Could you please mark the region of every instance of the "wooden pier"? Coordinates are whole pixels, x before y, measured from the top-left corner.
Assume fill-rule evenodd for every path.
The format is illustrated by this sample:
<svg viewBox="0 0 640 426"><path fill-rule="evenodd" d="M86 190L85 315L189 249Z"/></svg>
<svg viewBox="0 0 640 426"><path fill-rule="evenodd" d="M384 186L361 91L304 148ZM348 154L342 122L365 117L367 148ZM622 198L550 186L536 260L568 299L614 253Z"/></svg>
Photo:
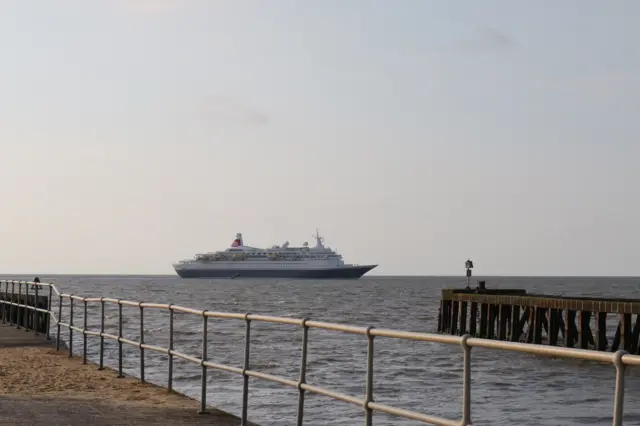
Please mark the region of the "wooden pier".
<svg viewBox="0 0 640 426"><path fill-rule="evenodd" d="M521 289L443 289L438 320L438 333L461 335L468 334L475 337L527 343L553 345L614 352L623 349L632 354L640 354L640 300L632 299L570 297L530 294Z"/></svg>

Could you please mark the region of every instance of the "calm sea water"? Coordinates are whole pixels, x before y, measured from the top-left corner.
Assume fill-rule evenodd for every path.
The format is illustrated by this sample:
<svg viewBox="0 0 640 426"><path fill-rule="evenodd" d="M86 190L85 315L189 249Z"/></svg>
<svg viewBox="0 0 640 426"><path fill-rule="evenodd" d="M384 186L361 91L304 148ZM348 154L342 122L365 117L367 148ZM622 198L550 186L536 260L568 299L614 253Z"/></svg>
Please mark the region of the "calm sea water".
<svg viewBox="0 0 640 426"><path fill-rule="evenodd" d="M368 277L357 281L235 280L183 280L174 276L40 276L41 280L55 283L63 291L84 296L105 296L140 301L178 304L200 309L285 316L423 332L435 332L441 288L464 286L463 277ZM472 354L472 417L475 425L611 425L615 367L589 362L556 359L475 348ZM377 338L375 344L375 401L453 419L460 418L462 382L461 348L454 346ZM366 337L312 329L309 333L308 382L359 397L364 396L366 365ZM640 278L473 277L487 280L487 286L495 288L523 288L530 292L566 295L640 297ZM297 380L302 332L293 326L252 323L251 368ZM295 425L297 390L256 379L250 379L249 410L251 420L263 425ZM244 325L243 321L210 319L208 353L213 362L243 367ZM363 425L364 413L360 408L321 396L306 394L305 425ZM242 376L209 370L207 403L237 415L241 412ZM197 356L201 353L202 319L191 315L176 315L175 349ZM626 376L625 425L640 425L640 369L629 368ZM175 390L200 399L200 367L175 359ZM145 342L168 347L168 312L145 310ZM145 359L147 380L166 387L167 356L147 352ZM124 307L125 338L139 339L139 312L138 308ZM139 351L125 344L125 373L139 376ZM373 420L376 425L416 425L420 423L376 413ZM105 364L117 368L117 343L107 342ZM117 307L107 307L107 331L117 334ZM90 306L89 326L97 330L99 322L99 305ZM89 338L89 359L98 362L98 339ZM76 304L74 322L82 324L82 308ZM75 336L74 352L82 353L81 336ZM68 321L68 308L64 305L63 321Z"/></svg>

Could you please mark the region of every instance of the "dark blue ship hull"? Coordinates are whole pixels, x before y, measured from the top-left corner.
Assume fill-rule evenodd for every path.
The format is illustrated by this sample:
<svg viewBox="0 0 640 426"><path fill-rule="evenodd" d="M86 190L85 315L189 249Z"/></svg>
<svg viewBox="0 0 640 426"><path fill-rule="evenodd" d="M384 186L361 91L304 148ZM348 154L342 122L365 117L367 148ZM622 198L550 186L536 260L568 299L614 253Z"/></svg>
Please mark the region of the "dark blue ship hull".
<svg viewBox="0 0 640 426"><path fill-rule="evenodd" d="M336 268L320 269L241 269L237 270L229 269L184 269L176 268L176 273L182 278L261 278L316 279L357 279L361 277L366 273L378 265L364 265L362 266L352 266Z"/></svg>

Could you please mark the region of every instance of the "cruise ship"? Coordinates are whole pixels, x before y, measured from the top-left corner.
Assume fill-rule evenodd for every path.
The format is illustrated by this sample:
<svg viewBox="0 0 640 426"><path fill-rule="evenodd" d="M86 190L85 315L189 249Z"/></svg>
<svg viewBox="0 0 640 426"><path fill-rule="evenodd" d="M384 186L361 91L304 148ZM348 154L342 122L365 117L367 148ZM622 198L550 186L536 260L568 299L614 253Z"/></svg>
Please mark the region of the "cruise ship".
<svg viewBox="0 0 640 426"><path fill-rule="evenodd" d="M288 240L280 246L275 245L270 248L257 248L244 245L242 234L238 233L230 247L225 250L197 254L191 259L183 260L173 264L176 273L182 278L292 278L315 279L358 279L378 265L365 265L345 264L340 254L330 248L323 245L323 239L318 233L313 237L317 240L315 247L310 247L306 241L301 247L290 247Z"/></svg>

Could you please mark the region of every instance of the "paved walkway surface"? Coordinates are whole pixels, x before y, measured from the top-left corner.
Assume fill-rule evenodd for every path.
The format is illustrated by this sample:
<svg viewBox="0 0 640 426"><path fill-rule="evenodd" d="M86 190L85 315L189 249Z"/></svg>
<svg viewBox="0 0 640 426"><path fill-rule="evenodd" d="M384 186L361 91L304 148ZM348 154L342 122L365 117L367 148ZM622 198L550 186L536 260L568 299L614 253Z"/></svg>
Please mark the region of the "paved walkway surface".
<svg viewBox="0 0 640 426"><path fill-rule="evenodd" d="M46 341L43 335L38 336L23 329L18 330L5 324L0 324L0 425L57 425L61 426L150 425L199 425L228 426L241 424L238 418L213 408L209 408L210 414L198 415L199 402L179 394L170 393L164 388L149 384L144 384L134 378L117 378L115 371L108 369L99 371L94 364L83 365L80 357L69 359L66 353L55 351L55 339Z"/></svg>
<svg viewBox="0 0 640 426"><path fill-rule="evenodd" d="M214 412L204 415L196 414L196 404L189 408L179 409L173 408L129 406L102 402L97 398L93 400L65 398L60 399L26 397L0 397L0 425L73 426L140 425L196 425L237 426L241 422L237 419L220 412Z"/></svg>
<svg viewBox="0 0 640 426"><path fill-rule="evenodd" d="M46 340L46 335L40 334L36 335L31 331L27 331L23 328L18 329L8 324L4 324L0 323L0 349L20 347L55 347L55 335L53 335L51 340ZM62 341L61 343L61 348L68 348Z"/></svg>

